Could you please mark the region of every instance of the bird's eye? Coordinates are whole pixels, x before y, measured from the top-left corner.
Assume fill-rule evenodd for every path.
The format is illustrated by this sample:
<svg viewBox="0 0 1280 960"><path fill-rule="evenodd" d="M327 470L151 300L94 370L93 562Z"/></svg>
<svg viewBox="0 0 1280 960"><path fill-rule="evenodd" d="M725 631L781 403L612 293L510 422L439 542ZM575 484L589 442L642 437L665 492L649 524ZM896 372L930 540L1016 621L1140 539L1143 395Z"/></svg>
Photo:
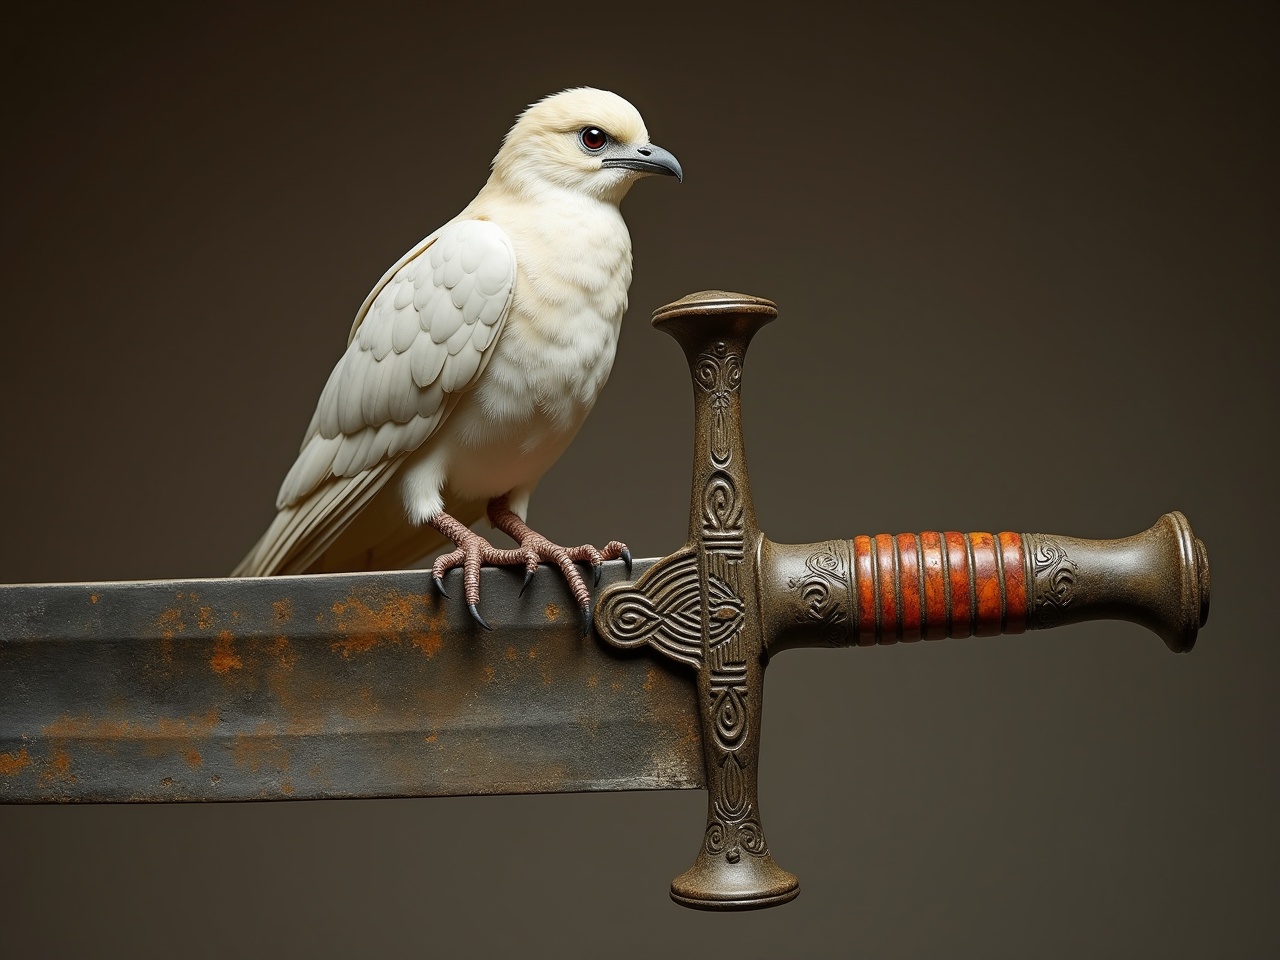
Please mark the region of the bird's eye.
<svg viewBox="0 0 1280 960"><path fill-rule="evenodd" d="M601 129L594 127L585 127L580 131L579 138L581 143L585 149L592 152L596 152L604 148L608 141L608 135Z"/></svg>

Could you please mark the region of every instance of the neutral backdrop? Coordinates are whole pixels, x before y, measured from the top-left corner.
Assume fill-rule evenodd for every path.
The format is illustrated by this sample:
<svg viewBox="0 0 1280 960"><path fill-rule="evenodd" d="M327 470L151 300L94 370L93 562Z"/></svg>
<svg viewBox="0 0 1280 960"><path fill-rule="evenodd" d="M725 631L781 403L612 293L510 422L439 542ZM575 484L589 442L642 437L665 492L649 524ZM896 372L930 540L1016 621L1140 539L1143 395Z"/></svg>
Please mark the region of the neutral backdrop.
<svg viewBox="0 0 1280 960"><path fill-rule="evenodd" d="M1210 550L1213 612L1194 653L1177 657L1135 625L1091 624L1025 637L785 653L769 667L761 797L773 853L803 880L794 904L746 916L696 914L668 902L666 883L693 858L705 808L701 792L213 806L0 807L1 952L10 957L268 957L533 956L1280 957L1280 646L1275 639L1277 390L1277 6L1229 4L827 4L343 4L59 7L6 23L0 53L0 210L0 583L223 575L257 538L356 308L387 265L474 195L503 134L524 104L569 85L596 84L628 96L687 171L686 182L642 181L624 203L635 246L635 281L614 374L589 423L534 497L532 520L565 543L625 537L640 556L665 554L684 541L691 434L688 374L675 345L648 325L651 310L694 290L721 286L776 299L782 317L757 337L745 371L746 428L759 520L775 541L926 529L1031 530L1089 537L1125 536L1180 508Z"/></svg>

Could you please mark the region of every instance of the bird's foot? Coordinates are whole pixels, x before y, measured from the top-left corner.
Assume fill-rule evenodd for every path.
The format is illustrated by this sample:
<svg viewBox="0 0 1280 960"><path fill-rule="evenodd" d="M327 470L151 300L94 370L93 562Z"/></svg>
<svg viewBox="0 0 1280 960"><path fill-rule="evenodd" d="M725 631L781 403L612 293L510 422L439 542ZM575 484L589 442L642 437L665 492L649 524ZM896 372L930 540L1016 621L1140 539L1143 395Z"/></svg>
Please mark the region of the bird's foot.
<svg viewBox="0 0 1280 960"><path fill-rule="evenodd" d="M526 563L525 553L520 550L504 550L495 548L487 540L447 514L440 513L431 521L431 525L451 540L457 549L438 558L432 565L432 576L437 589L447 597L442 578L448 570L461 566L464 572L464 595L470 614L476 622L486 629L492 629L478 611L480 592L480 570L482 565L517 565Z"/></svg>
<svg viewBox="0 0 1280 960"><path fill-rule="evenodd" d="M568 547L556 544L527 526L509 507L507 497L503 496L490 501L488 509L489 518L495 527L508 535L519 544L518 548L507 553L519 555L524 563L526 572L522 593L532 580L541 562L553 563L560 569L583 616L584 633L590 629L590 591L575 563L589 563L593 571L593 584L598 586L604 561L620 558L624 560L629 576L632 565L632 558L628 547L620 541L611 541L599 549L590 544Z"/></svg>

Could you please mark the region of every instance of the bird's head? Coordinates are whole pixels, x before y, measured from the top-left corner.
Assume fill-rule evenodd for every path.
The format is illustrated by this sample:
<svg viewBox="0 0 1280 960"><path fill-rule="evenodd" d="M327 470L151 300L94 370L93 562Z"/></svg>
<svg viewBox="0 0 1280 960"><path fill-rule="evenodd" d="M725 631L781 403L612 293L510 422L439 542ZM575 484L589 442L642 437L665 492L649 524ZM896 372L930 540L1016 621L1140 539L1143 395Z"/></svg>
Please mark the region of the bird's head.
<svg viewBox="0 0 1280 960"><path fill-rule="evenodd" d="M591 88L576 88L552 95L526 108L508 133L493 163L493 176L523 193L536 194L548 188L565 188L617 203L636 180L651 174L672 175L682 180L682 167L671 153L651 143L641 115L628 101L608 91Z"/></svg>

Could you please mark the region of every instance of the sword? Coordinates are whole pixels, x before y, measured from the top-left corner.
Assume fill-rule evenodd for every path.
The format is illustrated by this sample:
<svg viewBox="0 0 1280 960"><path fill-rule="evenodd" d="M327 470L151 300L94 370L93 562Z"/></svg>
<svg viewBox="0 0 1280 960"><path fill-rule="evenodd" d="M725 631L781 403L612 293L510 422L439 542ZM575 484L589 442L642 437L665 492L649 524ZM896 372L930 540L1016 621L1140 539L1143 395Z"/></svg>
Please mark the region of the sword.
<svg viewBox="0 0 1280 960"><path fill-rule="evenodd" d="M1039 534L930 532L865 536L800 545L774 544L756 526L741 430L741 389L746 350L755 333L778 314L769 300L708 290L656 310L653 324L679 341L689 363L695 403L694 463L688 541L669 557L637 561L630 582L620 562L607 563L589 637L583 637L572 600L560 580L538 578L522 596L519 572L486 568L481 587L492 632L480 631L461 608L428 590L423 571L269 578L0 586L0 802L166 802L707 788L708 812L694 864L670 885L675 902L702 909L746 909L783 903L798 895L798 879L773 861L762 825L756 784L764 672L774 653L797 647L862 645L1013 634L1102 618L1132 621L1153 631L1175 652L1189 651L1207 618L1210 586L1206 551L1181 513L1167 513L1145 532L1121 540L1097 541Z"/></svg>

